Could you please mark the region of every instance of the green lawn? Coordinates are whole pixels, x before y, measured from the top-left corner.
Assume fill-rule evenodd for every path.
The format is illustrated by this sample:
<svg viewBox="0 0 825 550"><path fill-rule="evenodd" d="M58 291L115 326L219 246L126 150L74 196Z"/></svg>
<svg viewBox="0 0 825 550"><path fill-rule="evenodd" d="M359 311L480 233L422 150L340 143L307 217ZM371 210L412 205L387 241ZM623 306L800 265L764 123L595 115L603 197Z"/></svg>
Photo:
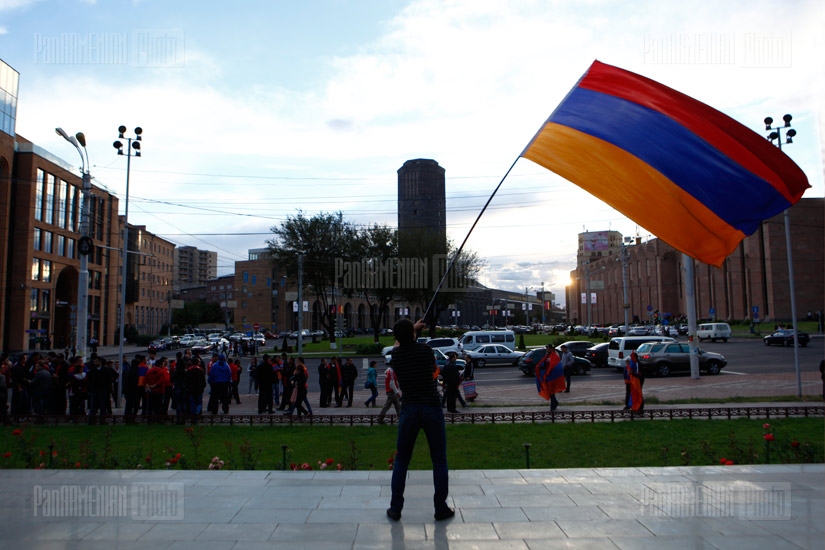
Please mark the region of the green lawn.
<svg viewBox="0 0 825 550"><path fill-rule="evenodd" d="M527 459L525 444L529 444L530 466L534 468L625 467L696 465L718 464L723 457L737 464L799 462L823 462L823 419L775 419L768 422L775 439L770 444L770 457L766 457L763 420L718 420L628 421L613 423L576 424L447 425L449 462L452 469L500 469L525 468ZM112 427L79 425L75 426L42 426L4 427L0 432L0 466L7 468L55 467L68 468L167 468L167 461L181 455L169 468L204 469L213 457L219 457L229 469L282 469L286 447L286 465L307 463L315 469L329 458L346 469L385 470L393 454L396 434L395 426L353 427L307 426L205 426L187 430L183 426L133 425ZM426 441L421 434L411 468L429 469Z"/></svg>

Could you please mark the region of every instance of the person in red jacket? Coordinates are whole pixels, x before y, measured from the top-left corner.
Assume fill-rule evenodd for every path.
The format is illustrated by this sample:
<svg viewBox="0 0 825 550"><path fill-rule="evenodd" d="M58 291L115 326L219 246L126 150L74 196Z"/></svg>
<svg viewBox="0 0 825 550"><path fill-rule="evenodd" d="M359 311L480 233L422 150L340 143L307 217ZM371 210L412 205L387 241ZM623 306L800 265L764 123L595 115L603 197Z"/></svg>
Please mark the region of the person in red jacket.
<svg viewBox="0 0 825 550"><path fill-rule="evenodd" d="M147 372L144 380L146 389L149 395L149 414L153 416L158 415L163 415L165 412L163 405L163 401L167 386L170 384L170 379L168 367L168 359L162 356Z"/></svg>
<svg viewBox="0 0 825 550"><path fill-rule="evenodd" d="M239 396L239 389L240 377L243 369L242 369L239 358L234 358L236 359L230 361L230 367L232 374L232 378L231 397L235 399L236 404L240 405L241 403Z"/></svg>

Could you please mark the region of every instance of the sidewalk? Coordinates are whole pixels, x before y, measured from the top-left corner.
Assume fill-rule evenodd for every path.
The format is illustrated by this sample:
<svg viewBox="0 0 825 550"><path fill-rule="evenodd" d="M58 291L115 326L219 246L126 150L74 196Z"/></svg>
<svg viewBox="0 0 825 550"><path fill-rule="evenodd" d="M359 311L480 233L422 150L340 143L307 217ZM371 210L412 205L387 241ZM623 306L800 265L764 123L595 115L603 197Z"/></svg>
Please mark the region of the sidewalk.
<svg viewBox="0 0 825 550"><path fill-rule="evenodd" d="M182 549L215 550L292 549L517 549L532 550L557 548L650 550L711 549L810 549L823 548L825 507L825 468L824 464L709 467L511 470L466 470L450 472L450 504L457 512L453 519L436 523L432 516L432 477L429 471L410 471L401 521L393 522L384 515L390 499L390 471L319 472L245 471L0 471L4 497L0 509L4 522L2 544L3 548L109 550Z"/></svg>

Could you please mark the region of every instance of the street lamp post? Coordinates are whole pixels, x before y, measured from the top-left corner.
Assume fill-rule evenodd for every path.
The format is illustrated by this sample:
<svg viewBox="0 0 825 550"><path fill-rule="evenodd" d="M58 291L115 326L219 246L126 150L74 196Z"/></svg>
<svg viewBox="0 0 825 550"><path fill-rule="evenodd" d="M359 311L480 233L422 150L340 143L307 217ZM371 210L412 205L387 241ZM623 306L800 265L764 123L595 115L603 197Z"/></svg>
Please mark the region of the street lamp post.
<svg viewBox="0 0 825 550"><path fill-rule="evenodd" d="M799 360L799 344L798 337L795 292L794 274L792 254L789 209L784 210L784 219L789 277L789 282L790 300L794 342L795 370L797 378L797 383L798 397L802 396L800 367ZM782 146L782 129L785 128L785 144L792 144L796 133L795 129L791 128L792 115L786 113L783 117L784 125L781 127L772 127L773 119L769 117L764 118L765 129L771 133L766 137L771 143L776 142L777 147L781 150Z"/></svg>
<svg viewBox="0 0 825 550"><path fill-rule="evenodd" d="M69 136L63 129L58 127L56 133L74 145L81 157L82 187L82 193L80 223L81 238L78 243L78 251L80 255L80 270L78 280L78 296L76 326L76 350L79 357L85 362L86 358L88 334L88 298L89 284L88 257L93 249L92 240L89 236L89 197L91 189L91 180L85 136L81 131L74 136Z"/></svg>
<svg viewBox="0 0 825 550"><path fill-rule="evenodd" d="M542 331L545 324L545 289L544 282L541 282L541 292L542 296L541 299L542 305L541 303L542 319Z"/></svg>
<svg viewBox="0 0 825 550"><path fill-rule="evenodd" d="M117 150L119 155L127 155L126 185L125 196L123 241L122 254L121 289L119 341L119 361L118 365L122 370L124 357L124 353L126 302L128 251L128 217L130 172L130 163L132 156L141 157L142 128L138 127L134 129L135 138L125 138L124 134L128 129L124 126L119 126L118 131L119 140L114 141L113 145ZM123 144L119 139L126 139L125 153Z"/></svg>

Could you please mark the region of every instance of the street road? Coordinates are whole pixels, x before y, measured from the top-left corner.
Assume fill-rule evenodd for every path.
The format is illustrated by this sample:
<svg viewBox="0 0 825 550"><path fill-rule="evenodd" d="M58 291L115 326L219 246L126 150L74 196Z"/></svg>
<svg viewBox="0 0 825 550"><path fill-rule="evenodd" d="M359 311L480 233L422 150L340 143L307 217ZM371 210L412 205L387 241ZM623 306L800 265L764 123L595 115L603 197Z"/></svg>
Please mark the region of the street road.
<svg viewBox="0 0 825 550"><path fill-rule="evenodd" d="M775 346L765 346L762 340L732 338L727 343L719 342L715 343L704 342L698 347L707 351L724 354L728 362L726 367L722 369L720 376L746 376L752 374L795 373L794 358L794 349ZM529 385L534 384L532 377L524 376L517 367L491 367L475 370L475 379L486 386L495 385ZM825 356L825 339L816 337L806 347L799 347L800 372L818 372L819 363ZM582 384L609 379L621 380L623 375L612 368L593 368L588 375L574 376L573 384ZM675 373L672 377L689 377L689 373Z"/></svg>

